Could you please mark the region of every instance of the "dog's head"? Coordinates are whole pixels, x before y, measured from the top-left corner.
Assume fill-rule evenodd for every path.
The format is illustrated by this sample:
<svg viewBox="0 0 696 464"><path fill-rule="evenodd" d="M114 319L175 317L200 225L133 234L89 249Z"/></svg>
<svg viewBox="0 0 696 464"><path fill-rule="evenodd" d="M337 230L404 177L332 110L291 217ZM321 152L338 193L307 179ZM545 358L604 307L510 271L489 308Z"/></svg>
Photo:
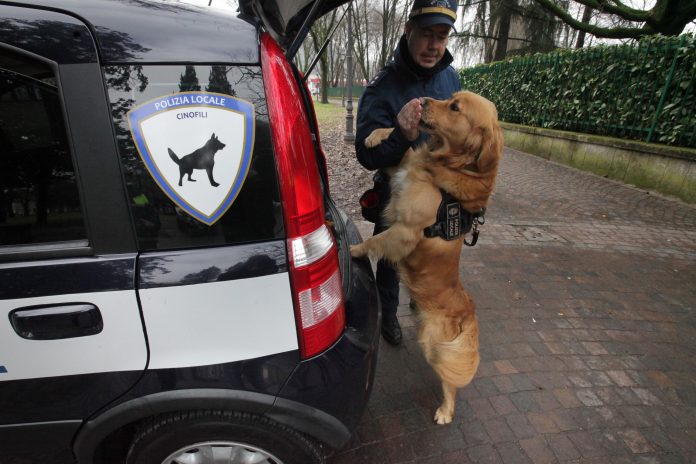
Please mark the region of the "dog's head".
<svg viewBox="0 0 696 464"><path fill-rule="evenodd" d="M214 133L213 133L210 139L208 140L207 144L208 146L216 151L221 150L227 145L223 143L222 143Z"/></svg>
<svg viewBox="0 0 696 464"><path fill-rule="evenodd" d="M432 157L450 167L457 169L466 167L483 173L496 169L503 149L502 131L499 125L495 105L484 97L468 91L455 92L449 100L422 99L423 108L421 122L421 129L430 134L429 145Z"/></svg>

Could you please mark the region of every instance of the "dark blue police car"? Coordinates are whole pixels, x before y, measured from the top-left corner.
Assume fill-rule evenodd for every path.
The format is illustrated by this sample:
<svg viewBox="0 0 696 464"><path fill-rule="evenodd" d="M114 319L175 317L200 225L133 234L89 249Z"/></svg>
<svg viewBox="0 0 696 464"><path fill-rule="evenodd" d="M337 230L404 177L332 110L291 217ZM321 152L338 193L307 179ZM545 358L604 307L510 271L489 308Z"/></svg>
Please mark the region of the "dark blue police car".
<svg viewBox="0 0 696 464"><path fill-rule="evenodd" d="M361 240L352 222L332 203L311 97L291 58L314 20L346 0L242 0L237 15L170 2L87 0L0 1L0 313L0 463L319 463L328 449L344 446L360 417L372 385L378 341L378 301L369 262L350 260L348 246Z"/></svg>

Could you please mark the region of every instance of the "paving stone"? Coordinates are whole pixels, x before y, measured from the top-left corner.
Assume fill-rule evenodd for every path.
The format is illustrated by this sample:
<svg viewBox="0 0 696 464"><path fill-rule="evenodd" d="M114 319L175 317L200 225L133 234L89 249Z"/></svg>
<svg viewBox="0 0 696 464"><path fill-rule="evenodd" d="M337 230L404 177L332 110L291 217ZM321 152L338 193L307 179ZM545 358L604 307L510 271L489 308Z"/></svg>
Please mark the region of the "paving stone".
<svg viewBox="0 0 696 464"><path fill-rule="evenodd" d="M606 373L618 387L630 387L639 386L636 382L627 372L621 371L607 371Z"/></svg>
<svg viewBox="0 0 696 464"><path fill-rule="evenodd" d="M581 457L580 453L572 442L568 438L565 434L556 434L554 435L548 435L545 437L548 444L559 461L566 461L580 458Z"/></svg>
<svg viewBox="0 0 696 464"><path fill-rule="evenodd" d="M499 416L503 416L514 413L518 411L517 409L508 396L502 395L494 396L488 398L491 404Z"/></svg>
<svg viewBox="0 0 696 464"><path fill-rule="evenodd" d="M492 378L493 381L500 393L504 393L506 394L518 391L518 389L515 385L510 375L506 375L504 376L497 376Z"/></svg>
<svg viewBox="0 0 696 464"><path fill-rule="evenodd" d="M581 406L582 404L575 394L575 389L567 388L556 388L552 392L561 405L565 408L571 408Z"/></svg>
<svg viewBox="0 0 696 464"><path fill-rule="evenodd" d="M582 403L586 406L600 406L604 404L590 388L586 388L576 390L576 395L580 401Z"/></svg>
<svg viewBox="0 0 696 464"><path fill-rule="evenodd" d="M467 454L470 459L472 463L489 464L498 464L503 462L501 458L495 448L492 445L486 444L472 447L467 450Z"/></svg>
<svg viewBox="0 0 696 464"><path fill-rule="evenodd" d="M612 428L619 427L623 427L626 425L626 421L624 418L616 408L608 406L595 408L595 412L601 416L605 423L607 427Z"/></svg>
<svg viewBox="0 0 696 464"><path fill-rule="evenodd" d="M512 364L509 360L500 360L493 362L496 368L500 374L511 374L518 373L518 371Z"/></svg>
<svg viewBox="0 0 696 464"><path fill-rule="evenodd" d="M517 442L511 442L507 443L501 443L494 445L504 464L531 464L531 462L524 451Z"/></svg>
<svg viewBox="0 0 696 464"><path fill-rule="evenodd" d="M516 441L517 438L515 434L510 428L504 418L495 418L484 421L484 427L492 443L496 444L500 443Z"/></svg>
<svg viewBox="0 0 696 464"><path fill-rule="evenodd" d="M537 435L537 431L535 429L530 423L525 415L521 414L514 414L506 417L506 421L508 425L515 435L519 438L529 438Z"/></svg>
<svg viewBox="0 0 696 464"><path fill-rule="evenodd" d="M549 447L543 436L536 436L534 437L520 440L520 445L523 449L531 461L535 464L540 464L555 463L555 456L553 452Z"/></svg>
<svg viewBox="0 0 696 464"><path fill-rule="evenodd" d="M558 426L551 416L547 414L539 412L530 412L526 414L528 420L536 430L538 434L549 434L558 433L560 430Z"/></svg>
<svg viewBox="0 0 696 464"><path fill-rule="evenodd" d="M537 398L536 391L523 391L519 392L511 393L510 398L511 400L518 410L522 412L535 411L541 410L540 406L536 400Z"/></svg>
<svg viewBox="0 0 696 464"><path fill-rule="evenodd" d="M387 439L381 442L385 451L388 462L398 463L412 461L415 457L412 446L413 444L413 437L404 435L402 436Z"/></svg>
<svg viewBox="0 0 696 464"><path fill-rule="evenodd" d="M573 417L572 410L566 409L557 409L559 410L550 411L546 413L554 422L560 431L565 432L565 431L578 430L579 426Z"/></svg>
<svg viewBox="0 0 696 464"><path fill-rule="evenodd" d="M662 403L658 397L651 393L648 389L640 388L632 388L632 390L644 405L661 405Z"/></svg>
<svg viewBox="0 0 696 464"><path fill-rule="evenodd" d="M471 421L473 422L468 422L460 426L464 444L467 446L473 446L490 443L492 442L484 427L482 421Z"/></svg>
<svg viewBox="0 0 696 464"><path fill-rule="evenodd" d="M607 450L598 442L593 434L587 431L568 432L567 436L583 457L584 458L594 458L602 456L607 456L608 454Z"/></svg>
<svg viewBox="0 0 696 464"><path fill-rule="evenodd" d="M649 453L655 451L655 449L640 431L633 429L626 430L620 430L615 433L622 438L624 442L631 452L636 454Z"/></svg>
<svg viewBox="0 0 696 464"><path fill-rule="evenodd" d="M496 385L490 377L485 377L483 378L475 378L472 383L475 388L482 397L489 397L500 393ZM469 390L472 387L468 387Z"/></svg>

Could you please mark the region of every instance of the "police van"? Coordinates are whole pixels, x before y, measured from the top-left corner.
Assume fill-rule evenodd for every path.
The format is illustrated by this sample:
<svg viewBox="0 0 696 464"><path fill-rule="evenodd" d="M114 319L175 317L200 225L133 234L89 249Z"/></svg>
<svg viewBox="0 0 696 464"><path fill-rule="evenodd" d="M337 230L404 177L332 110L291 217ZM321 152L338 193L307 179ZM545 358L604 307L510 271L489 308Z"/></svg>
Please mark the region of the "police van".
<svg viewBox="0 0 696 464"><path fill-rule="evenodd" d="M378 296L369 262L350 259L349 245L361 241L356 227L331 201L326 169L310 93L291 58L314 21L346 0L241 0L239 14L168 1L64 0L0 1L0 313L0 463L321 463L327 453L346 444L364 409L372 387L378 343Z"/></svg>

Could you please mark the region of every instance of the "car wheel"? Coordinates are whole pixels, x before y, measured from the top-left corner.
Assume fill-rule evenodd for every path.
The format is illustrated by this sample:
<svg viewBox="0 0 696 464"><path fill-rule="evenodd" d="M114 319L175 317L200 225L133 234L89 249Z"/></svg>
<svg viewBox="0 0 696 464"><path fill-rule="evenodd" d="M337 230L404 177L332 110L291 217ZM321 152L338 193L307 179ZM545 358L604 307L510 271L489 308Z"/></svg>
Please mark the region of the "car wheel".
<svg viewBox="0 0 696 464"><path fill-rule="evenodd" d="M264 417L247 413L227 411L184 411L156 417L144 424L136 434L128 453L127 464L235 464L239 463L278 464L303 464L324 462L320 445L307 437L285 426Z"/></svg>

